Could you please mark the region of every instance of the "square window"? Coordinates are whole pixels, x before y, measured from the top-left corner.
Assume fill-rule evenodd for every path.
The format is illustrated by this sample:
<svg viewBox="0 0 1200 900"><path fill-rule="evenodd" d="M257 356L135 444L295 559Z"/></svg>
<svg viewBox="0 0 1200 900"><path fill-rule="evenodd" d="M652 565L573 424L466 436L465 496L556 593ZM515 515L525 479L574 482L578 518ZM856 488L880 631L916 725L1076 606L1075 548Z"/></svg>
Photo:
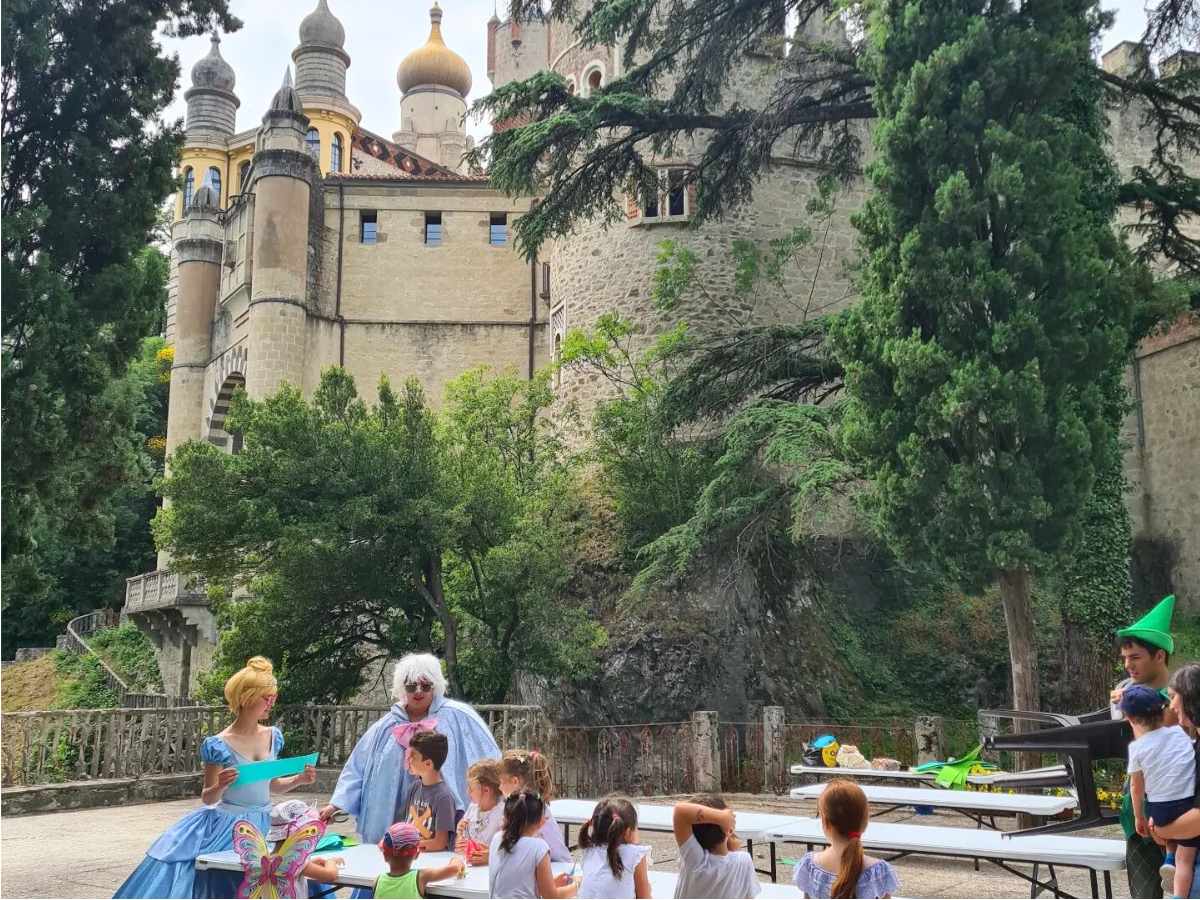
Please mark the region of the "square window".
<svg viewBox="0 0 1200 900"><path fill-rule="evenodd" d="M442 244L442 216L440 212L427 212L425 215L425 244L433 246Z"/></svg>
<svg viewBox="0 0 1200 900"><path fill-rule="evenodd" d="M493 246L505 246L508 242L507 213L492 213L490 216L490 224L489 243Z"/></svg>
<svg viewBox="0 0 1200 900"><path fill-rule="evenodd" d="M360 214L360 242L364 244L375 244L377 241L377 215L376 211L362 211Z"/></svg>

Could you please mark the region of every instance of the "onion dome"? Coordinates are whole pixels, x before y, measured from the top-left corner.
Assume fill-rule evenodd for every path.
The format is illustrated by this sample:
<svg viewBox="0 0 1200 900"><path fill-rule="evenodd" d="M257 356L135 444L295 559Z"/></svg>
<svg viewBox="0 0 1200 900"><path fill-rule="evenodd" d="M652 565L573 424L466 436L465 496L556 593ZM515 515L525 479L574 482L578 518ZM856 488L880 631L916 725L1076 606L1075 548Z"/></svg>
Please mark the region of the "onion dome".
<svg viewBox="0 0 1200 900"><path fill-rule="evenodd" d="M208 54L199 60L193 67L191 71L192 85L199 88L212 88L232 93L235 85L235 73L232 67L222 57L219 50L220 40L218 35L214 33L211 39L211 48Z"/></svg>
<svg viewBox="0 0 1200 900"><path fill-rule="evenodd" d="M303 104L293 85L290 65L285 70L285 76L281 87L273 96L270 107L270 111L284 111L296 113L303 113Z"/></svg>
<svg viewBox="0 0 1200 900"><path fill-rule="evenodd" d="M471 70L465 60L445 45L441 32L442 11L436 2L430 11L431 29L429 37L425 45L408 54L400 64L397 73L397 82L402 92L407 93L419 86L430 85L449 88L465 98L472 84Z"/></svg>
<svg viewBox="0 0 1200 900"><path fill-rule="evenodd" d="M345 30L339 19L333 15L327 4L327 0L318 0L317 8L302 20L299 29L299 36L302 45L322 45L343 50L345 39Z"/></svg>

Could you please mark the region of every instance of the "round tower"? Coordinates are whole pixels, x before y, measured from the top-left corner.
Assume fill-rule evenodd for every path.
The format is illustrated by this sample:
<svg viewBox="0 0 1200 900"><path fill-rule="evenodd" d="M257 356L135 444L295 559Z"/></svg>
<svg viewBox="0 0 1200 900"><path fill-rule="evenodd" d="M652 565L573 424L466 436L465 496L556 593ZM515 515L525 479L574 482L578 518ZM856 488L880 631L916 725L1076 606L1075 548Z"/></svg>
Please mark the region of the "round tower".
<svg viewBox="0 0 1200 900"><path fill-rule="evenodd" d="M211 187L219 207L223 206L230 193L227 139L234 133L237 109L241 103L234 92L236 79L233 68L221 57L219 36L213 33L209 53L194 65L191 72L192 86L183 94L186 102L185 140L180 162L182 188L176 208L176 219L183 218L197 190L204 186Z"/></svg>
<svg viewBox="0 0 1200 900"><path fill-rule="evenodd" d="M351 59L344 48L345 30L341 22L331 11L326 0L318 0L317 8L302 20L299 30L300 43L291 55L296 67L295 90L302 100L304 113L309 119L305 148L317 161L322 173L350 171L351 139L361 119L361 113L346 97L346 78Z"/></svg>
<svg viewBox="0 0 1200 900"><path fill-rule="evenodd" d="M262 398L275 392L285 382L302 387L307 337L307 293L310 233L310 195L320 176L316 161L306 150L305 139L310 123L303 111L303 100L294 88L289 67L282 86L275 95L260 127L251 173L254 198L253 236L254 272L249 308L247 351L248 367L246 389L251 398Z"/></svg>
<svg viewBox="0 0 1200 900"><path fill-rule="evenodd" d="M219 290L224 231L219 219L220 211L215 191L204 186L196 191L182 221L176 225L174 232L174 249L177 267L177 287L174 358L170 376L170 397L165 451L168 456L184 441L202 438L203 408L205 373L211 356L210 337L214 310Z"/></svg>
<svg viewBox="0 0 1200 900"><path fill-rule="evenodd" d="M462 155L472 145L465 132L466 99L472 84L470 68L464 59L446 46L441 33L442 11L435 1L429 13L431 28L427 42L404 58L397 69L397 82L402 94L401 105L401 129L392 135L396 143L425 157L457 171L464 171Z"/></svg>

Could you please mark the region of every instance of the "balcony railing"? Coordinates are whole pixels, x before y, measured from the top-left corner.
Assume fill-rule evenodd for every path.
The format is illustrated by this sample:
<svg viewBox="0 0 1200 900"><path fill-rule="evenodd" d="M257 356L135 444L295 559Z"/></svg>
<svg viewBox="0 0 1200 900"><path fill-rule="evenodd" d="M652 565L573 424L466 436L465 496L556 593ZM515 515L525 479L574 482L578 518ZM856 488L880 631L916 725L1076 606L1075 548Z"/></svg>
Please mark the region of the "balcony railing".
<svg viewBox="0 0 1200 900"><path fill-rule="evenodd" d="M203 589L198 588L188 589L177 575L167 570L157 570L127 579L126 597L123 615L181 606L204 606L209 604Z"/></svg>

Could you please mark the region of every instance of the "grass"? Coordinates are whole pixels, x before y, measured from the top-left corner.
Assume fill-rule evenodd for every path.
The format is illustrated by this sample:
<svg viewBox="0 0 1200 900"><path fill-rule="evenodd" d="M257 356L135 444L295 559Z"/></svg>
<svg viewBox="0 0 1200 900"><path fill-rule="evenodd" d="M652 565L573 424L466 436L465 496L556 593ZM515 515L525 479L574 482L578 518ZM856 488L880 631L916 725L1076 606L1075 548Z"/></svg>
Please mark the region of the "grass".
<svg viewBox="0 0 1200 900"><path fill-rule="evenodd" d="M4 713L13 712L44 710L53 708L60 685L54 654L48 654L28 662L11 663L5 666L0 684L0 707Z"/></svg>

